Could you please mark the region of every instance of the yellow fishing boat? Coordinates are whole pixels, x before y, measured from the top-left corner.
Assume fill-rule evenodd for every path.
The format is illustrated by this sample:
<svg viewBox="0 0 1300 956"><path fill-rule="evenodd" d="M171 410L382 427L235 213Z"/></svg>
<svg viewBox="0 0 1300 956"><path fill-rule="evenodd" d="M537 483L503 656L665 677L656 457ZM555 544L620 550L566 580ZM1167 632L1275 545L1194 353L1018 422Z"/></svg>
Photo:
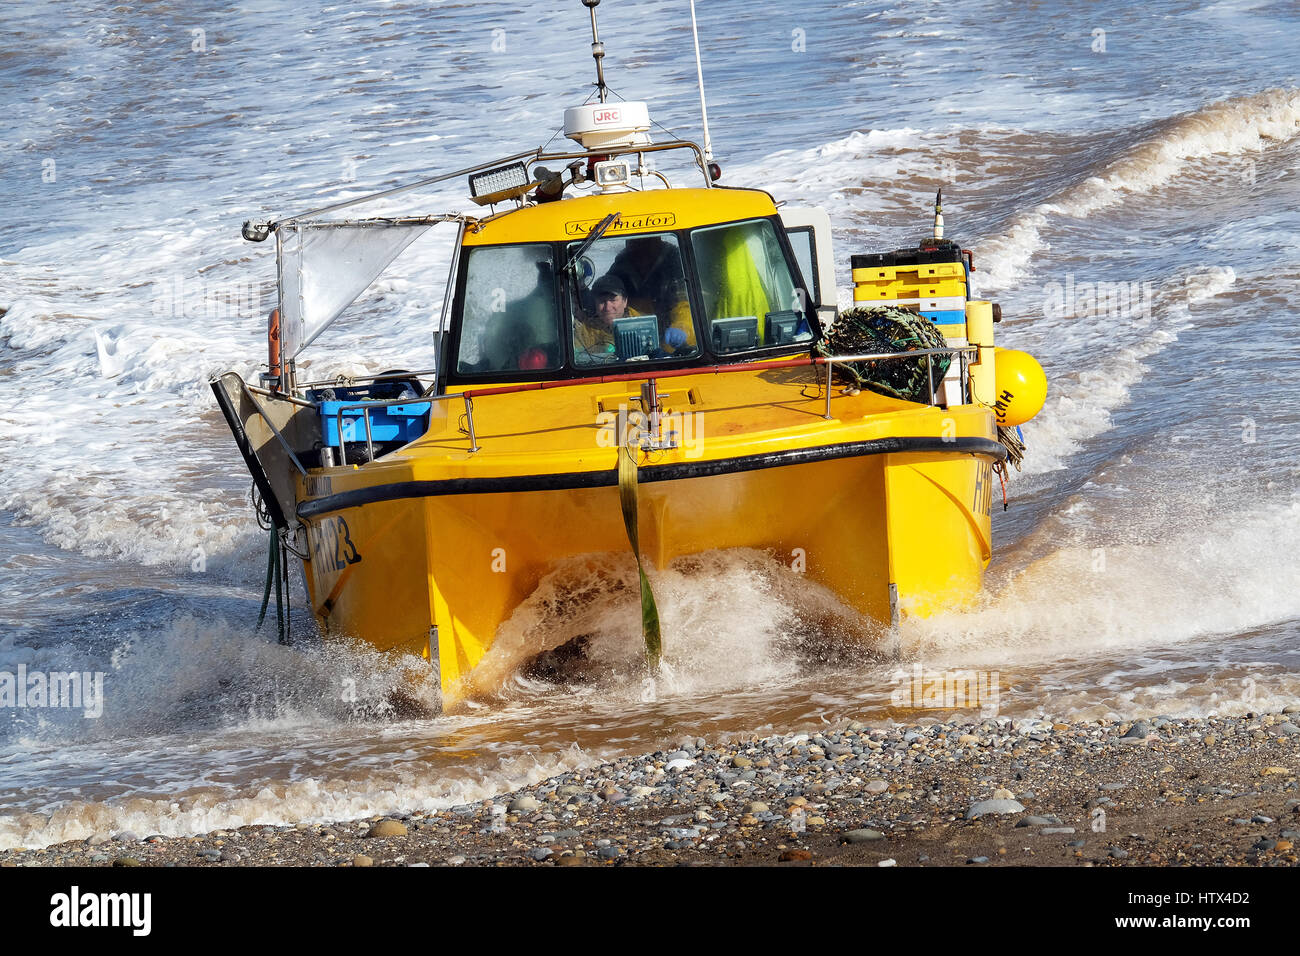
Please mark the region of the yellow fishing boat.
<svg viewBox="0 0 1300 956"><path fill-rule="evenodd" d="M651 141L646 104L608 101L591 0L597 99L564 113L571 152L528 152L295 217L244 225L246 239L275 238L280 283L267 371L253 384L230 371L212 382L274 530L272 566L295 554L302 560L313 612L323 632L426 657L437 672L446 708L552 647L497 639L502 625L557 566L632 551L642 566L642 608L648 657L655 662L660 638L653 595L654 573L680 558L716 549L749 548L775 554L885 633L902 618L961 605L978 594L991 552L990 520L994 475L1016 447L1005 430L1036 412L1046 387L1035 362L1018 352L995 367L993 304L970 298L971 255L944 237L940 211L928 239L915 248L853 257L855 311L838 317L829 217L820 210L782 207L763 189L723 187L708 142ZM296 360L388 263L418 236L440 222L457 230L435 368L332 381L301 381ZM463 176L482 213L331 219L344 208ZM675 186L656 161L683 155L697 182Z"/></svg>

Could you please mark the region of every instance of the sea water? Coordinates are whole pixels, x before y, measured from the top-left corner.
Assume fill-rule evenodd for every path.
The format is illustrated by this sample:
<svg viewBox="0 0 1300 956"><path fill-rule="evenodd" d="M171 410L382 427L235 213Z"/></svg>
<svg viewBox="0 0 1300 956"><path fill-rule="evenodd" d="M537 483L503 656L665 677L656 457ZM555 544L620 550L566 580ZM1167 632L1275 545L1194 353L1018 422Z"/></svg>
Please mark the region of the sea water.
<svg viewBox="0 0 1300 956"><path fill-rule="evenodd" d="M654 750L683 737L787 730L846 720L978 714L971 701L909 699L915 676L971 675L997 690L997 712L1076 718L1262 711L1300 698L1300 495L1300 354L1293 344L1300 247L1291 212L1300 204L1300 86L1290 42L1300 28L1294 6L1252 2L1042 3L1024 11L979 1L783 5L717 0L698 9L713 146L728 183L827 208L834 222L841 302L849 303L848 255L912 244L928 231L935 189L944 188L947 233L975 251L974 291L1003 304L999 343L1035 353L1052 383L1045 410L1023 428L1029 458L994 505L995 555L979 606L906 626L901 661L822 651L826 613L779 555L709 554L656 573L667 666L651 693L627 665L639 642L637 608L560 568L507 625L591 636L590 660L571 675L512 675L459 716L412 720L386 711L392 688L408 685L419 664L313 640L300 574L293 579L295 647L255 631L267 543L248 506L248 478L206 382L217 371L256 373L275 289L272 252L239 238L242 220L296 212L534 147L557 135L564 107L583 102L594 78L585 8L567 5L247 2L120 5L7 2L0 62L0 425L4 454L0 487L0 674L101 675L103 707L0 706L0 847L35 846L107 832L195 833L232 825L344 818L467 802L610 756ZM434 229L379 279L304 363L313 375L431 366L451 237ZM701 137L687 4L663 1L601 7L608 83L678 136ZM414 213L469 209L461 181L385 207ZM545 598L557 591L591 596L559 619ZM610 580L635 574L630 561L607 568Z"/></svg>

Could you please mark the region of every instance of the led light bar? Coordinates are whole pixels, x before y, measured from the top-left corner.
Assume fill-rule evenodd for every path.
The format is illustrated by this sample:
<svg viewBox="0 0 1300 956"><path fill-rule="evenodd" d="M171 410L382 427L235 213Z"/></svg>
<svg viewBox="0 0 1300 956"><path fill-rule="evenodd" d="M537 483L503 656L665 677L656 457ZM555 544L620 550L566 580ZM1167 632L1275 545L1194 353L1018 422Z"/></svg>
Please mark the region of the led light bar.
<svg viewBox="0 0 1300 956"><path fill-rule="evenodd" d="M524 195L535 185L529 179L524 163L514 163L468 176L471 199L479 205L488 205Z"/></svg>

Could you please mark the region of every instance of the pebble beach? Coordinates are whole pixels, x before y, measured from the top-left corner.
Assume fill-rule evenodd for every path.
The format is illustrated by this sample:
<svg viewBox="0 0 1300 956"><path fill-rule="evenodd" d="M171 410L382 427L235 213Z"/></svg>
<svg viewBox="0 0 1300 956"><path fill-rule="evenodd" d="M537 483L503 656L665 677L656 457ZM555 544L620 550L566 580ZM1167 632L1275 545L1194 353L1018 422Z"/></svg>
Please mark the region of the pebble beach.
<svg viewBox="0 0 1300 956"><path fill-rule="evenodd" d="M672 749L591 766L479 802L434 811L289 826L253 826L186 837L100 832L80 842L0 853L0 866L234 867L241 866L768 866L1296 866L1300 835L1300 704L1276 713L1197 718L1154 717L1130 721L1059 722L1048 718L937 719L872 727L859 722L814 731L714 741L685 737Z"/></svg>

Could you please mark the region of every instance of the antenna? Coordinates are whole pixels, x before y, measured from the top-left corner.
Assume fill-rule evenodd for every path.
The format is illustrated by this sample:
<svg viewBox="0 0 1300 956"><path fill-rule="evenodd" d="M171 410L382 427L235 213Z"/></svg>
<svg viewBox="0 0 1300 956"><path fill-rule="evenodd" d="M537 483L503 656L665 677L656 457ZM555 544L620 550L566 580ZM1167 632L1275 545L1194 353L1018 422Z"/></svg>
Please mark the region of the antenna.
<svg viewBox="0 0 1300 956"><path fill-rule="evenodd" d="M602 60L605 54L604 46L598 35L596 8L601 0L582 0L583 4L590 9L592 35L593 33L592 54L596 62L597 78L597 85L600 103L605 103L607 99L607 89L603 74L603 65Z"/></svg>
<svg viewBox="0 0 1300 956"><path fill-rule="evenodd" d="M703 128L703 144L704 156L707 163L712 163L713 157L708 127L707 110L703 80L694 0L690 0L691 15L697 73L701 104ZM589 0L583 0L584 4Z"/></svg>

